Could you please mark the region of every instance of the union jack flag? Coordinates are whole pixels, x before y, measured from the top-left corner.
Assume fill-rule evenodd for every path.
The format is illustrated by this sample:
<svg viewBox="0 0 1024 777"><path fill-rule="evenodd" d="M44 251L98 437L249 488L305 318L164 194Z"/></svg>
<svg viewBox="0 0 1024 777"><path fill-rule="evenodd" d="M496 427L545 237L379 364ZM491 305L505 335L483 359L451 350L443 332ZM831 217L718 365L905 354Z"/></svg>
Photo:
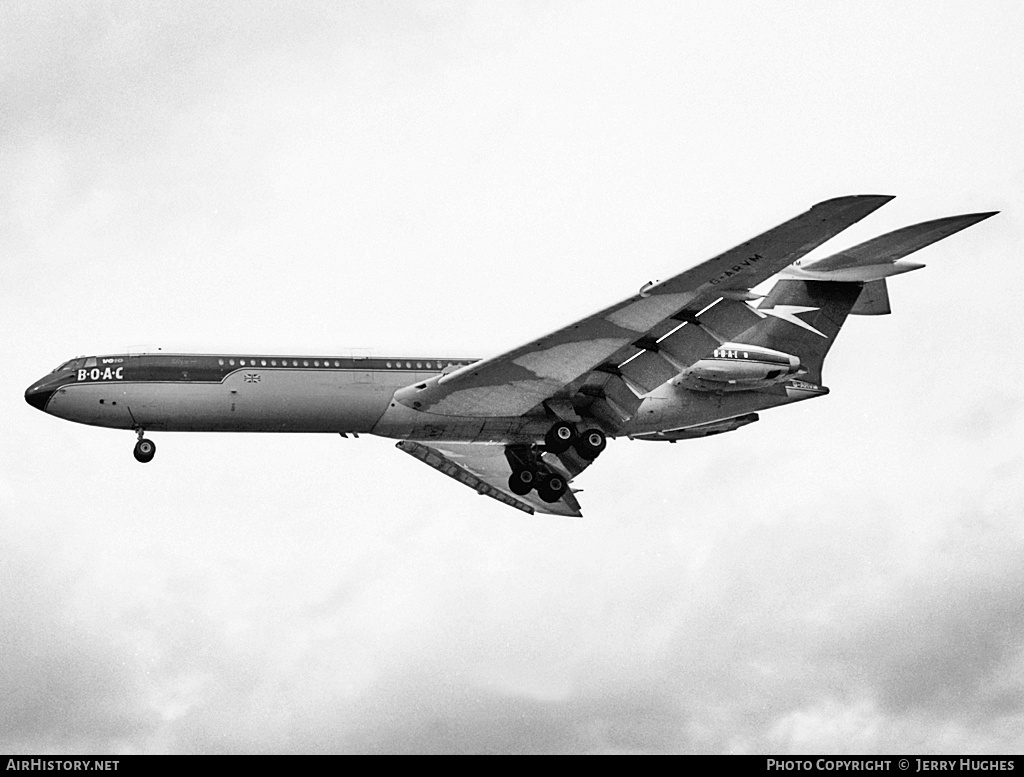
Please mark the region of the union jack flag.
<svg viewBox="0 0 1024 777"><path fill-rule="evenodd" d="M260 375L255 373L245 373L244 378L245 382L252 383L260 383Z"/></svg>

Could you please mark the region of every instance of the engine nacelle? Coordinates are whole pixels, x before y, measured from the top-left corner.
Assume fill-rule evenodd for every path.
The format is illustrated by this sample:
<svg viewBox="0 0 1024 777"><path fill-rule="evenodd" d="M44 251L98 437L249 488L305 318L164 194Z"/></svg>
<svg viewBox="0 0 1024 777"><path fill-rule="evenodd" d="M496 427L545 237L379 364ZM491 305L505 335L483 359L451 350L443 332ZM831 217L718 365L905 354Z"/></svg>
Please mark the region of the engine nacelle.
<svg viewBox="0 0 1024 777"><path fill-rule="evenodd" d="M762 388L787 381L791 377L805 373L798 357L786 353L763 347L738 343L722 343L710 357L699 360L672 381L676 385L699 391L736 391Z"/></svg>

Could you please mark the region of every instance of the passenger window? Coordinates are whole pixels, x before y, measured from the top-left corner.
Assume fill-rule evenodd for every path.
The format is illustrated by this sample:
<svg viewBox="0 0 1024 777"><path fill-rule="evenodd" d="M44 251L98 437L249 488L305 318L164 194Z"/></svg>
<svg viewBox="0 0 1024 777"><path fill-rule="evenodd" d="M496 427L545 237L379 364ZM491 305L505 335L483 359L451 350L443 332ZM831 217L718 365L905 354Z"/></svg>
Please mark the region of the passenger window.
<svg viewBox="0 0 1024 777"><path fill-rule="evenodd" d="M235 361L232 357L232 359L229 359L229 362L230 366L234 366L235 365Z"/></svg>

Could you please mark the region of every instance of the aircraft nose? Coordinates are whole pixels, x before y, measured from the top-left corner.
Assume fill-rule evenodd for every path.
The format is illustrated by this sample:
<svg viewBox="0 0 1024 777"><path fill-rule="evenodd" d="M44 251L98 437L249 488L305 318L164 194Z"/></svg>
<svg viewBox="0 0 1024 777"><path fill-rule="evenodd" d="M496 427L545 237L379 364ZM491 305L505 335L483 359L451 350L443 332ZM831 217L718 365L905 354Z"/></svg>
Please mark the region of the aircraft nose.
<svg viewBox="0 0 1024 777"><path fill-rule="evenodd" d="M54 392L53 388L49 387L43 383L38 383L28 388L25 393L25 398L26 402L37 409L45 411L46 405Z"/></svg>

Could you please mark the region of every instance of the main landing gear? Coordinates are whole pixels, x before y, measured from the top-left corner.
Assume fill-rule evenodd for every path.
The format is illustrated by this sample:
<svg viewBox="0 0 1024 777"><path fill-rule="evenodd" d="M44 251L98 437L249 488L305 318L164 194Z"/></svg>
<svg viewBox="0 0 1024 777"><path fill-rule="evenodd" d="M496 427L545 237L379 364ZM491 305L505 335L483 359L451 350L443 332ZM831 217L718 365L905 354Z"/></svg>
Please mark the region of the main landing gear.
<svg viewBox="0 0 1024 777"><path fill-rule="evenodd" d="M605 449L607 442L605 434L601 430L594 428L587 430L580 434L572 423L561 421L552 426L545 436L545 450L559 455L573 447L581 457L588 461L592 461Z"/></svg>
<svg viewBox="0 0 1024 777"><path fill-rule="evenodd" d="M155 457L156 445L150 440L144 437L144 429L137 429L138 440L134 448L133 453L135 459L141 463L148 463Z"/></svg>
<svg viewBox="0 0 1024 777"><path fill-rule="evenodd" d="M510 490L515 494L522 496L528 495L535 487L539 497L547 503L553 503L559 500L567 489L567 483L562 476L545 468L536 470L532 467L515 468L508 481Z"/></svg>
<svg viewBox="0 0 1024 777"><path fill-rule="evenodd" d="M585 461L593 461L607 446L606 436L600 429L592 428L580 433L572 423L560 421L553 425L545 436L544 446L510 446L505 450L512 472L507 483L511 492L520 496L525 496L535 489L542 500L553 504L563 496L568 486L566 479L543 462L542 455L544 451L559 455L567 452L572 448ZM581 467L571 471L580 471Z"/></svg>

